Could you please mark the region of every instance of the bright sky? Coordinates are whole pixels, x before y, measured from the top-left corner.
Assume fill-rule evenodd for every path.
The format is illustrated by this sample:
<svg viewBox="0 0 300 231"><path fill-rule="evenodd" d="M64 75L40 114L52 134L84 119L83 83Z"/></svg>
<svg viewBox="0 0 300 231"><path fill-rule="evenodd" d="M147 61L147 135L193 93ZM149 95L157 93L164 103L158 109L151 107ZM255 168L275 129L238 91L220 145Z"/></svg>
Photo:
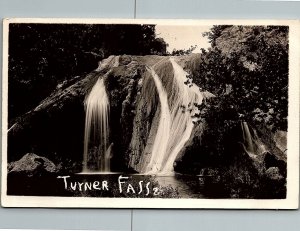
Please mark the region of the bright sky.
<svg viewBox="0 0 300 231"><path fill-rule="evenodd" d="M169 44L167 51L172 52L175 47L176 50L183 49L187 49L191 47L192 46L197 45L197 48L192 52L195 53L199 53L201 48L207 49L210 45L208 42L207 37L202 37L202 33L210 30L211 26L175 26L166 25L168 26L161 25L157 25L156 27L156 31L157 37L162 37L165 41L165 42Z"/></svg>

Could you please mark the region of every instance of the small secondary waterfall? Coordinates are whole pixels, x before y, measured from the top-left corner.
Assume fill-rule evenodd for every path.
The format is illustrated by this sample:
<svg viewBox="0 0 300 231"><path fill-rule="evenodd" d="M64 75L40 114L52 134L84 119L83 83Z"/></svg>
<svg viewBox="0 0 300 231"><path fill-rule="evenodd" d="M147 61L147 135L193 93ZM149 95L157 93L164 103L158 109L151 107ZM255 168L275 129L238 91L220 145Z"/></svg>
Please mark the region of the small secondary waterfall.
<svg viewBox="0 0 300 231"><path fill-rule="evenodd" d="M172 89L172 94L169 98L170 102L168 102L168 96L159 77L152 68L150 71L154 80L158 93L161 106L161 116L151 155L151 159L145 170L143 172L147 174L160 174L165 175L173 173L173 165L178 154L190 137L194 126L192 116L196 114L199 110L193 104L202 104L203 96L196 85L188 86L184 83L187 79L188 73L171 58L170 61L174 71L174 79Z"/></svg>
<svg viewBox="0 0 300 231"><path fill-rule="evenodd" d="M84 141L84 153L83 168L83 172L88 172L92 170L96 171L105 172L109 172L110 170L111 146L108 150L109 123L109 107L110 109L109 100L106 91L103 78L99 78L96 82L89 94L86 98L84 103L86 111L85 128Z"/></svg>
<svg viewBox="0 0 300 231"><path fill-rule="evenodd" d="M251 157L255 157L255 156L263 153L267 151L266 150L265 146L261 141L257 135L256 131L254 129L250 129L250 128L247 122L243 121L241 124L243 136L243 143L245 150L249 155Z"/></svg>

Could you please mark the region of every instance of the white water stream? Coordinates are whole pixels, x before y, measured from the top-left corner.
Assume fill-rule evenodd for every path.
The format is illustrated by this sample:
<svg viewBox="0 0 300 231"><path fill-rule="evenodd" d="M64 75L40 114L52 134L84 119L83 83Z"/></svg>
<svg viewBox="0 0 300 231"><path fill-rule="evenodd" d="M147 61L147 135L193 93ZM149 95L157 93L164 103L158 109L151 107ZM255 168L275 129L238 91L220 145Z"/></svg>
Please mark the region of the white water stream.
<svg viewBox="0 0 300 231"><path fill-rule="evenodd" d="M95 170L99 170L101 172L110 172L109 159L110 157L106 155L108 146L109 124L109 102L105 87L103 78L99 78L96 83L87 97L85 101L86 115L85 125L84 144L84 152L83 171L86 172L90 170L88 164L90 161L93 162ZM94 147L93 155L90 154L90 144Z"/></svg>
<svg viewBox="0 0 300 231"><path fill-rule="evenodd" d="M255 130L250 128L250 127L247 122L243 121L245 122L241 122L242 131L243 135L243 143L245 151L247 152L250 157L255 158L256 158L256 156L261 154L267 151L265 146L260 139L257 134Z"/></svg>
<svg viewBox="0 0 300 231"><path fill-rule="evenodd" d="M172 97L169 98L172 102L168 102L168 96L163 86L160 78L153 69L149 69L156 85L161 107L161 112L159 124L151 155L151 159L143 173L150 174L169 175L173 174L173 165L177 156L184 146L190 137L194 126L192 116L196 114L199 110L193 104L202 104L203 96L196 85L189 86L184 83L187 79L188 73L184 71L182 67L175 62L173 58L169 58L174 71L174 79L172 89Z"/></svg>

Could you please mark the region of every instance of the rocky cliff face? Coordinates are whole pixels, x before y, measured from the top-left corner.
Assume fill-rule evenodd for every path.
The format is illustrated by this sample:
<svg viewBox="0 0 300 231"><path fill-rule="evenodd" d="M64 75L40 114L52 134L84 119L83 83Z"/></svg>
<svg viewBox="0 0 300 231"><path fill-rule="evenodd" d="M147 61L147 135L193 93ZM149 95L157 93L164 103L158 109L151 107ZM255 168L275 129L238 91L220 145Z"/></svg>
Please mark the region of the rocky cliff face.
<svg viewBox="0 0 300 231"><path fill-rule="evenodd" d="M175 94L174 87L174 71L169 59L171 57L159 56L112 56L100 62L98 68L86 76L77 77L70 81L59 85L55 91L35 108L24 115L11 122L8 132L8 161L15 161L21 158L24 154L33 152L46 157L55 162L68 162L79 163L78 167L74 167L74 172L78 170L83 157L83 140L85 115L83 101L98 78L103 78L110 102L110 127L109 142L113 144L112 153L112 171L126 171L130 170L140 172L149 161L159 124L161 109L157 88L153 79L147 68L152 67L159 77L165 90L168 94L169 107ZM214 167L214 161L219 158L210 154L214 151L202 146L203 135L205 137L205 129L212 129L203 121L195 125L191 135L178 155L175 162L175 170L181 172L199 174L200 170L207 166ZM198 66L199 56L194 54L187 56L174 57L175 61L183 68L190 73L194 72ZM270 155L274 156L276 164L281 159L284 163L286 158L275 155L271 151ZM258 161L249 159L254 165ZM234 138L232 142L240 142ZM276 146L272 140L272 147ZM210 96L204 94L204 98ZM275 153L281 153L276 149ZM268 167L279 167L277 165ZM217 137L210 137L216 140ZM205 155L201 151L207 152Z"/></svg>

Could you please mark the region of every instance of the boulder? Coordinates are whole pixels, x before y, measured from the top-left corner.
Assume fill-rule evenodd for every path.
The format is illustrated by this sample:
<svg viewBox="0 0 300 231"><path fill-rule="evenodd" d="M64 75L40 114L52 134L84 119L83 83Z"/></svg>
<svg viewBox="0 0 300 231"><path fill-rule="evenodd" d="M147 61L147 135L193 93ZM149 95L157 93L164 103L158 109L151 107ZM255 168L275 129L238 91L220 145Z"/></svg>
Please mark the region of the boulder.
<svg viewBox="0 0 300 231"><path fill-rule="evenodd" d="M266 177L267 177L272 180L281 180L285 178L280 174L280 171L278 167L271 167L267 169L265 173Z"/></svg>
<svg viewBox="0 0 300 231"><path fill-rule="evenodd" d="M28 153L25 155L19 160L8 164L8 173L11 174L24 174L28 176L31 176L36 174L37 173L45 172L49 173L53 173L57 172L57 168L55 164L47 158L39 156L33 153Z"/></svg>

